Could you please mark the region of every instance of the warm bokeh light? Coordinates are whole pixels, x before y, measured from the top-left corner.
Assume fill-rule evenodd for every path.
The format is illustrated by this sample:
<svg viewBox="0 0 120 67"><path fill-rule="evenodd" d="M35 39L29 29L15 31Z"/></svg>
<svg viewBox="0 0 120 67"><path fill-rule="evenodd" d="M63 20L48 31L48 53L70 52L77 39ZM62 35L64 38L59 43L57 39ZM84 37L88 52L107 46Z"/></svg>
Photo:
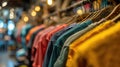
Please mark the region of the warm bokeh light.
<svg viewBox="0 0 120 67"><path fill-rule="evenodd" d="M36 12L34 11L33 10L31 14L33 17L36 16Z"/></svg>
<svg viewBox="0 0 120 67"><path fill-rule="evenodd" d="M3 2L2 5L2 7L5 7L7 4L7 2Z"/></svg>
<svg viewBox="0 0 120 67"><path fill-rule="evenodd" d="M25 23L26 22L30 21L29 20L29 19L26 15L24 18Z"/></svg>
<svg viewBox="0 0 120 67"><path fill-rule="evenodd" d="M78 15L82 15L83 13L84 12L80 9L78 9L77 12Z"/></svg>
<svg viewBox="0 0 120 67"><path fill-rule="evenodd" d="M53 4L53 0L47 0L48 5L52 5Z"/></svg>
<svg viewBox="0 0 120 67"><path fill-rule="evenodd" d="M40 6L36 6L35 9L35 11L40 11L41 7L40 9Z"/></svg>

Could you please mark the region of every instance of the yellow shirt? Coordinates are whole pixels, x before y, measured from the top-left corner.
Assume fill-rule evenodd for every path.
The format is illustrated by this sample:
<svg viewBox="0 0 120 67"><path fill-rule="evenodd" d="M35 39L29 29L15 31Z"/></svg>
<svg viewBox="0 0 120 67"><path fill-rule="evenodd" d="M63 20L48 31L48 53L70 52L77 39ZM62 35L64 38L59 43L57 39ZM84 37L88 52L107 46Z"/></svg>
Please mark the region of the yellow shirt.
<svg viewBox="0 0 120 67"><path fill-rule="evenodd" d="M119 59L120 55L120 22L118 22L118 23L113 26L112 25L109 29L102 31L104 32L101 32L98 34L92 37L80 45L74 48L75 49L71 51L72 55L73 56L69 56L68 59L71 58L68 62L67 60L66 67L119 67L120 65L120 57Z"/></svg>
<svg viewBox="0 0 120 67"><path fill-rule="evenodd" d="M116 24L113 22L112 23L110 19L109 21L107 21L94 28L94 29L88 32L76 40L71 44L70 44L68 57L67 61L71 62L70 61L72 62L71 58L72 60L73 51L75 48L75 47L79 46L77 45L82 43L93 36L97 34L106 29L107 29L112 26Z"/></svg>

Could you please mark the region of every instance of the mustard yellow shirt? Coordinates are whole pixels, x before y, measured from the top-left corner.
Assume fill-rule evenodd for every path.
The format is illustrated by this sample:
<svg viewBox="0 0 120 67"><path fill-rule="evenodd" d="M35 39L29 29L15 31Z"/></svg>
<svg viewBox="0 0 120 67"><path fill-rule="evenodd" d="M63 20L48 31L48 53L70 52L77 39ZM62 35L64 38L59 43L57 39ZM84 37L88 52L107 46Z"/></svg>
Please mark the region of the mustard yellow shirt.
<svg viewBox="0 0 120 67"><path fill-rule="evenodd" d="M103 31L87 40L83 43L80 46L80 44L71 51L71 55L70 53L68 58L69 59L66 64L66 67L119 67L120 65L119 60L120 62L120 57L119 59L120 55L120 22L118 22L118 23Z"/></svg>
<svg viewBox="0 0 120 67"><path fill-rule="evenodd" d="M73 55L73 51L75 48L75 47L79 46L77 45L82 43L93 36L101 32L106 29L107 29L112 26L116 24L113 22L112 23L110 19L109 21L104 22L100 24L100 25L96 27L92 30L88 32L76 40L72 43L70 44L69 48L69 52L67 61L69 61L73 58L71 56Z"/></svg>

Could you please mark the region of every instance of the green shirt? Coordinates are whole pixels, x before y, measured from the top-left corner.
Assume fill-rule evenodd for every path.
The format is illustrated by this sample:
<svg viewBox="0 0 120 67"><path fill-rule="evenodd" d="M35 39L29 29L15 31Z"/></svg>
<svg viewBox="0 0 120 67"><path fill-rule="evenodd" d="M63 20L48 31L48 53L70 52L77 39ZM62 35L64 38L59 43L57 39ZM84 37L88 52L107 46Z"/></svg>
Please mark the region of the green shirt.
<svg viewBox="0 0 120 67"><path fill-rule="evenodd" d="M54 65L54 67L65 67L66 62L69 50L69 45L75 40L81 36L95 27L99 24L101 23L93 23L91 24L86 28L80 31L79 31L76 33L70 36L65 42L62 48L60 55L57 59L57 60Z"/></svg>
<svg viewBox="0 0 120 67"><path fill-rule="evenodd" d="M56 42L53 46L53 51L51 55L50 61L48 67L53 67L55 62L56 62L57 59L60 54L61 49L64 43L68 37L77 32L85 28L93 22L90 20L87 21L82 23L81 23L77 25L75 25L77 26L73 28L62 35L58 38Z"/></svg>

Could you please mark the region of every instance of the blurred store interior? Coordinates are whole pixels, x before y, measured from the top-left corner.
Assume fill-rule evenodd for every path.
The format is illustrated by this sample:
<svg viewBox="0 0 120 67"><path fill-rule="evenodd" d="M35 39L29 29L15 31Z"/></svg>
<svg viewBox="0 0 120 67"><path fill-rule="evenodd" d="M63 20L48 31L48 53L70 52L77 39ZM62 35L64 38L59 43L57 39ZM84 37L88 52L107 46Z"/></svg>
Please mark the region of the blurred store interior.
<svg viewBox="0 0 120 67"><path fill-rule="evenodd" d="M120 0L0 0L0 67L120 67L120 57L119 59L120 53L120 4Z"/></svg>

